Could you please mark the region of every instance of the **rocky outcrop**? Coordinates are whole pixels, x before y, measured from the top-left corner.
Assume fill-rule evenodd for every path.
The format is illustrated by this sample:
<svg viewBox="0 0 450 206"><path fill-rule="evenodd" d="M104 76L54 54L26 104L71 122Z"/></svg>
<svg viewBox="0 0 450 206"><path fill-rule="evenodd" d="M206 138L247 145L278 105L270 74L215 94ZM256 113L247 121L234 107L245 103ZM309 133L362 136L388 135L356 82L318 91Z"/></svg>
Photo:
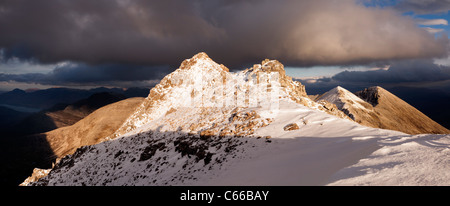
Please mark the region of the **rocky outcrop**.
<svg viewBox="0 0 450 206"><path fill-rule="evenodd" d="M290 98L298 103L304 104L306 101L303 99L308 97L304 85L297 81L295 81L290 77L286 75L283 64L276 60L264 59L261 64L256 64L251 68L244 71L255 75L259 81L262 72L266 74L271 73L277 73L279 74L277 78L282 88L286 90Z"/></svg>
<svg viewBox="0 0 450 206"><path fill-rule="evenodd" d="M48 173L52 170L50 169L43 169L35 168L31 176L24 180L24 182L19 185L22 186L26 186L32 182L35 182L44 177L48 175Z"/></svg>
<svg viewBox="0 0 450 206"><path fill-rule="evenodd" d="M298 130L299 128L299 126L295 123L291 123L287 125L283 128L286 132L287 131Z"/></svg>
<svg viewBox="0 0 450 206"><path fill-rule="evenodd" d="M336 105L325 100L318 100L317 103L323 107L327 113L346 119L346 118L345 114L341 112Z"/></svg>
<svg viewBox="0 0 450 206"><path fill-rule="evenodd" d="M359 97L369 103L373 106L376 107L374 106L378 105L380 96L378 93L379 90L381 90L381 87L375 86L376 87L365 88L364 90L356 92L355 95Z"/></svg>

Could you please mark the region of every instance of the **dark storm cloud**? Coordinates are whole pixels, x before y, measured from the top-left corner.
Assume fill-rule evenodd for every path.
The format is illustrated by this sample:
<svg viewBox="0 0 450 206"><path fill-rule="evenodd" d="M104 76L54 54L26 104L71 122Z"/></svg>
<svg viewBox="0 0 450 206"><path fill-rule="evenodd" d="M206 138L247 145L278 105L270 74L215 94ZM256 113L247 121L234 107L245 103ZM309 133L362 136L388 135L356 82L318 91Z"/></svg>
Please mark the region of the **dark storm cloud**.
<svg viewBox="0 0 450 206"><path fill-rule="evenodd" d="M33 83L45 85L87 85L107 83L108 84L120 84L120 82L134 82L137 84L143 84L138 81L157 80L162 78L171 70L167 67L153 67L145 66L127 65L107 64L94 66L81 63L62 63L56 67L53 71L47 74L37 73L15 74L4 74L0 73L0 81L12 81L26 83Z"/></svg>
<svg viewBox="0 0 450 206"><path fill-rule="evenodd" d="M20 74L21 75L15 74L6 74L0 73L0 81L10 81L23 82L32 83L41 82L45 82L47 77L45 74L38 73L34 73Z"/></svg>
<svg viewBox="0 0 450 206"><path fill-rule="evenodd" d="M35 58L43 62L55 62L67 60L80 61L92 63L108 63L112 61L123 63L145 63L156 64L167 63L171 60L179 58L185 53L186 44L195 44L202 45L201 39L210 33L208 26L202 19L195 17L193 6L186 1L130 1L118 1L102 0L90 1L46 0L30 1L14 0L10 1L6 0L0 3L0 24L4 28L0 33L0 45L6 48L6 53L32 53Z"/></svg>
<svg viewBox="0 0 450 206"><path fill-rule="evenodd" d="M230 66L246 63L255 63L265 58L277 59L286 64L304 66L318 65L359 64L385 60L445 56L447 52L448 39L444 37L437 39L423 29L418 27L414 21L390 9L367 8L351 0L335 1L331 0L297 1L292 0L274 1L263 0L257 1L195 0L190 1L180 0L149 1L139 0L32 0L1 0L0 5L0 48L4 48L3 58L33 59L42 63L53 63L67 60L92 64L110 64L168 65L177 66L185 59L189 58L198 52L205 51L217 62Z"/></svg>
<svg viewBox="0 0 450 206"><path fill-rule="evenodd" d="M64 82L77 82L81 83L86 82L118 81L139 81L159 79L163 78L168 72L169 68L161 66L160 67L152 66L154 67L145 66L127 65L109 64L99 65L93 66L85 64L65 63L65 64L58 66L50 73L48 75L50 78Z"/></svg>
<svg viewBox="0 0 450 206"><path fill-rule="evenodd" d="M396 7L395 8L405 12L410 11L414 12L416 14L430 14L446 12L450 10L450 0L400 0L398 4L394 6Z"/></svg>
<svg viewBox="0 0 450 206"><path fill-rule="evenodd" d="M439 65L433 62L433 60L400 60L402 61L389 62L389 69L370 70L366 71L343 71L331 77L310 78L298 79L306 88L307 94L322 94L337 86L343 87L350 91L355 92L373 86L381 86L385 88L389 88L409 86L420 87L428 87L445 88L444 91L448 91L450 78L450 66ZM377 65L381 68L386 67L386 65Z"/></svg>
<svg viewBox="0 0 450 206"><path fill-rule="evenodd" d="M450 67L436 64L431 60L411 60L409 61L404 61L396 62L391 65L388 70L360 71L345 71L337 74L332 77L332 79L341 82L364 83L374 83L378 84L389 83L421 82L450 80Z"/></svg>

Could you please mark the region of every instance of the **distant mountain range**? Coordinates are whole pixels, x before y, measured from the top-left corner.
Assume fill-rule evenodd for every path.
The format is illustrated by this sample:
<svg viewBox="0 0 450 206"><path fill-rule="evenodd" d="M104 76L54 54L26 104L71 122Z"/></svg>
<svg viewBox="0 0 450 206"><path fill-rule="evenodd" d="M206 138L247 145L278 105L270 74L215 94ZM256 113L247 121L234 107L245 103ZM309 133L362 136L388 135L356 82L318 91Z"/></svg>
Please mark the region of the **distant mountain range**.
<svg viewBox="0 0 450 206"><path fill-rule="evenodd" d="M80 100L72 104L57 104L50 108L27 116L20 121L3 129L2 133L8 136L19 136L42 133L53 130L58 128L72 125L85 117L97 109L101 107L127 98L124 95L116 93L102 92L93 94L85 99Z"/></svg>
<svg viewBox="0 0 450 206"><path fill-rule="evenodd" d="M4 104L9 106L0 106L4 111L0 117L0 122L6 122L0 125L0 130L4 136L18 136L46 132L61 127L71 125L83 118L93 111L103 106L126 98L135 97L144 97L148 95L149 88L130 88L125 90L117 88L98 88L87 90L60 88L53 88L51 89L39 90L28 92L18 89L6 93L0 94L0 104ZM34 111L41 110L40 112L35 112L27 111L27 109Z"/></svg>
<svg viewBox="0 0 450 206"><path fill-rule="evenodd" d="M15 89L8 92L0 93L0 104L25 107L42 110L45 109L49 109L56 104L71 104L79 100L87 98L91 95L96 93L105 92L121 94L128 98L131 97L138 97L147 96L149 89L147 88L130 88L125 90L118 88L107 88L101 87L88 90L65 88L54 88L39 90L33 90L29 92L23 91L25 90Z"/></svg>

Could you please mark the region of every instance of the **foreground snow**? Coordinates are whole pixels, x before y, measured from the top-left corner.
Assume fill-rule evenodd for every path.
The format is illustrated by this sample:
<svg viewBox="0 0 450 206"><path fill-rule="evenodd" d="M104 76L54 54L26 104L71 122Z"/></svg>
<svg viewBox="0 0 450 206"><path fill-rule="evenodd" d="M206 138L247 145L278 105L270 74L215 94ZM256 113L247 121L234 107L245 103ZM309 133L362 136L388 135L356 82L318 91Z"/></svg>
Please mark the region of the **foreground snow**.
<svg viewBox="0 0 450 206"><path fill-rule="evenodd" d="M233 168L229 168L225 175L208 183L214 185L354 185L450 185L450 135L409 135L394 131L370 128L361 126L349 121L335 118L300 106L285 104L284 109L272 124L259 130L256 134L263 134L275 136L273 143L277 145L266 148L246 161L242 161ZM282 131L282 126L290 122L305 122L298 131Z"/></svg>
<svg viewBox="0 0 450 206"><path fill-rule="evenodd" d="M342 119L292 102L281 101L279 113L268 126L257 129L254 135L247 137L205 137L188 134L178 131L153 130L119 138L99 144L82 148L71 157L61 161L60 165L47 176L39 181L37 185L192 185L450 185L450 137L445 135L408 135L399 132L365 127L351 121ZM298 123L299 130L284 131L283 127L289 123ZM246 108L261 114L263 119L266 110L262 108ZM182 111L188 116L188 111ZM263 138L269 135L270 139Z"/></svg>
<svg viewBox="0 0 450 206"><path fill-rule="evenodd" d="M413 136L395 136L376 140L377 143L383 147L377 150L367 157L358 161L358 163L345 168L334 174L330 185L450 185L450 137L447 135L415 135Z"/></svg>

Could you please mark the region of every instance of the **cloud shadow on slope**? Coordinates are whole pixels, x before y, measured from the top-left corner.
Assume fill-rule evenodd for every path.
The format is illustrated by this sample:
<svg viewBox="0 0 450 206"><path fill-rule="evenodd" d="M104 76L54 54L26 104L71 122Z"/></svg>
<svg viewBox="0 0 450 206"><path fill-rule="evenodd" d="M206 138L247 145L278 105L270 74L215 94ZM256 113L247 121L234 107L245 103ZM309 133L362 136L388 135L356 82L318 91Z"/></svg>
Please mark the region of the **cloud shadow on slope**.
<svg viewBox="0 0 450 206"><path fill-rule="evenodd" d="M17 186L32 174L34 168L51 168L53 162L55 162L56 158L46 138L45 134L37 134L33 135L16 137L4 137L0 139L0 184L3 186Z"/></svg>

